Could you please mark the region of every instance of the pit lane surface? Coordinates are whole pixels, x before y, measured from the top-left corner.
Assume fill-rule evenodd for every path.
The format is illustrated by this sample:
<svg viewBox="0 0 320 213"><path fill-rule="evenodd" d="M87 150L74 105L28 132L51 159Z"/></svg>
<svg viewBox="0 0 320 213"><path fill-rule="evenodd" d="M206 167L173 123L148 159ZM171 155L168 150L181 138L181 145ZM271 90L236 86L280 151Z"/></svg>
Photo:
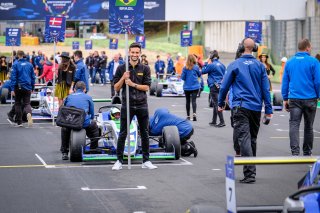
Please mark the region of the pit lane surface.
<svg viewBox="0 0 320 213"><path fill-rule="evenodd" d="M199 152L198 158L187 157L177 161L168 161L154 162L159 168L155 170L147 170L141 169L141 162L135 162L129 171L125 165L122 171L111 171L112 162L101 162L97 164L89 164L73 163L61 160L60 145L60 127L53 127L51 123L45 124L36 124L31 128L19 128L13 127L6 121L6 113L10 110L10 105L0 105L0 141L1 145L0 154L0 185L1 189L0 200L1 212L11 213L22 212L44 212L48 213L61 212L114 212L118 213L135 212L166 212L170 213L184 212L193 205L198 204L212 205L225 208L225 174L224 167L226 160L226 155L233 155L232 140L232 131L229 118L230 114L227 110L224 114L227 126L223 128L215 128L208 125L212 116L212 109L208 107L208 94L203 94L197 101L197 122L193 122L195 131L193 138ZM281 205L286 196L296 191L297 183L304 174L309 169L309 165L279 165L277 166L257 166L257 183L246 185L236 183L237 202L239 206L244 205ZM284 112L276 112L270 126L261 125L258 141L258 156L290 156L288 133L288 114ZM149 105L150 115L159 107L168 107L172 113L185 117L185 98L163 98L149 97ZM110 98L110 89L108 85L104 87L96 86L91 89L90 94L95 98ZM320 132L315 131L314 155L319 155ZM238 166L235 171L237 180L242 179L242 167ZM104 103L95 103L96 111Z"/></svg>

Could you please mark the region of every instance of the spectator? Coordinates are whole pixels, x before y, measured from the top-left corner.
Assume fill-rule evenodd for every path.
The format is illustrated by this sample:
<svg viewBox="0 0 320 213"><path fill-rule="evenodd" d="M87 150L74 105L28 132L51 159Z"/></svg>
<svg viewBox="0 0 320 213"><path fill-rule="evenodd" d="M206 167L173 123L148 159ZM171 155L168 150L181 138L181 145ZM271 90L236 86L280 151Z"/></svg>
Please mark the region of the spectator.
<svg viewBox="0 0 320 213"><path fill-rule="evenodd" d="M106 51L101 51L101 57L100 66L101 70L100 74L101 82L101 86L106 85L107 81L106 74L107 62L108 58L105 52ZM108 80L109 82L109 77Z"/></svg>
<svg viewBox="0 0 320 213"><path fill-rule="evenodd" d="M174 63L173 61L170 53L168 53L167 56L167 75L171 75L174 74L175 70L174 72Z"/></svg>
<svg viewBox="0 0 320 213"><path fill-rule="evenodd" d="M8 69L8 65L6 61L6 57L5 56L1 56L0 59L0 85L6 80L7 76Z"/></svg>
<svg viewBox="0 0 320 213"><path fill-rule="evenodd" d="M271 80L269 79L273 78L274 74L275 76L275 71L272 66L272 65L268 63L268 58L270 57L266 54L262 54L259 56L260 62L262 62L266 69L267 73L270 86L270 91L272 91L272 87Z"/></svg>
<svg viewBox="0 0 320 213"><path fill-rule="evenodd" d="M232 105L234 112L233 120L234 118L234 137L238 138L238 142L240 145L241 156L246 157L251 157L256 156L256 150L257 136L259 131L260 125L261 110L264 102L265 108L265 114L270 118L272 113L272 109L270 97L268 77L264 66L256 59L252 56L252 52L258 50L253 39L247 38L242 41L239 52L243 54L236 60L229 65L220 88L220 91L218 101L219 111L224 111L226 96L231 86L232 88ZM240 180L240 183L254 183L256 175L256 167L253 165L245 165L243 169L244 178Z"/></svg>
<svg viewBox="0 0 320 213"><path fill-rule="evenodd" d="M79 81L81 81L85 83L86 87L86 93L89 92L89 74L83 61L82 51L78 50L77 49L74 53L74 58L76 65L76 69L74 79L74 83L76 83Z"/></svg>
<svg viewBox="0 0 320 213"><path fill-rule="evenodd" d="M163 60L160 60L160 55L157 55L157 59L154 66L155 67L156 77L159 78L163 78L165 66L165 64Z"/></svg>
<svg viewBox="0 0 320 213"><path fill-rule="evenodd" d="M201 75L199 68L196 64L197 63L195 57L191 54L189 54L187 60L186 65L183 69L182 73L181 78L184 82L184 83L183 87L186 98L186 103L187 119L190 120L190 100L192 100L193 117L193 121L197 121L196 114L196 110L197 106L196 101L197 95L199 91L200 87L200 83L199 83L198 79Z"/></svg>
<svg viewBox="0 0 320 213"><path fill-rule="evenodd" d="M100 79L100 81L102 81L101 74L101 68L100 63L102 59L99 55L98 51L94 51L93 58L93 72L91 82L91 86L93 86L94 82L95 84L97 80L96 78L96 74L99 73Z"/></svg>
<svg viewBox="0 0 320 213"><path fill-rule="evenodd" d="M144 54L142 54L141 57L141 63L145 65L149 65L147 58L146 60L147 56Z"/></svg>
<svg viewBox="0 0 320 213"><path fill-rule="evenodd" d="M109 77L111 85L111 96L112 98L115 94L114 85L114 77L117 69L119 65L125 64L124 63L124 61L120 60L120 58L119 54L116 53L113 58L113 60L109 62L107 69L109 74Z"/></svg>
<svg viewBox="0 0 320 213"><path fill-rule="evenodd" d="M285 67L282 83L282 92L285 108L290 113L289 126L289 130L291 153L295 156L300 154L300 148L299 143L300 139L299 134L299 128L302 116L304 117L304 130L303 151L303 155L308 156L312 155L313 141L314 140L313 125L317 108L317 99L320 98L320 68L319 61L310 55L312 46L308 39L303 39L298 42L298 51L295 56L288 60Z"/></svg>

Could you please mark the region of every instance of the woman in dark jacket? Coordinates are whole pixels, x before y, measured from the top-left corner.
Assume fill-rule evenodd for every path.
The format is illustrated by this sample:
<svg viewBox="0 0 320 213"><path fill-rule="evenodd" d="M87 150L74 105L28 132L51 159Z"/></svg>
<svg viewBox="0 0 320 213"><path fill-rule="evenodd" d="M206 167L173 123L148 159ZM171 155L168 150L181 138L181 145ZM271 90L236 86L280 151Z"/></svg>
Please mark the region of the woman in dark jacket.
<svg viewBox="0 0 320 213"><path fill-rule="evenodd" d="M0 59L0 85L5 81L7 77L8 65L6 61L6 57L5 56L1 56Z"/></svg>
<svg viewBox="0 0 320 213"><path fill-rule="evenodd" d="M266 69L268 78L269 80L270 87L270 91L272 91L272 85L270 79L275 75L275 71L273 67L272 68L271 64L268 63L268 55L266 54L262 54L259 56L260 62L262 62Z"/></svg>
<svg viewBox="0 0 320 213"><path fill-rule="evenodd" d="M184 82L183 88L185 93L186 99L186 103L187 119L190 120L190 100L192 100L193 117L193 121L197 121L196 114L196 106L197 108L196 101L197 95L199 91L200 86L199 79L201 75L199 67L197 64L196 58L191 54L189 54L187 59L186 66L183 68L181 78Z"/></svg>
<svg viewBox="0 0 320 213"><path fill-rule="evenodd" d="M62 60L60 66L59 64L57 82L55 92L55 97L57 97L59 101L59 108L62 104L64 99L71 93L72 93L74 82L74 76L76 68L76 67L72 62L70 58L68 53L63 52L60 56Z"/></svg>

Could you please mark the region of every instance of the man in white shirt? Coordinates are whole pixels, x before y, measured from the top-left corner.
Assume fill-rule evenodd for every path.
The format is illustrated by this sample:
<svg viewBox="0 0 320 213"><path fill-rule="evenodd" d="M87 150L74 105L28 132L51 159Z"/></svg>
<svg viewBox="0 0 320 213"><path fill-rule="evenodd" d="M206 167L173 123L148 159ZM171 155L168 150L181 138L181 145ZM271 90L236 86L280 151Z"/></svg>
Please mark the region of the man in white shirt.
<svg viewBox="0 0 320 213"><path fill-rule="evenodd" d="M124 64L124 61L119 59L120 57L121 56L117 53L116 53L113 58L113 60L109 62L107 69L108 73L109 73L109 77L111 85L111 96L112 98L115 94L114 85L114 81L113 79L117 69L119 65Z"/></svg>

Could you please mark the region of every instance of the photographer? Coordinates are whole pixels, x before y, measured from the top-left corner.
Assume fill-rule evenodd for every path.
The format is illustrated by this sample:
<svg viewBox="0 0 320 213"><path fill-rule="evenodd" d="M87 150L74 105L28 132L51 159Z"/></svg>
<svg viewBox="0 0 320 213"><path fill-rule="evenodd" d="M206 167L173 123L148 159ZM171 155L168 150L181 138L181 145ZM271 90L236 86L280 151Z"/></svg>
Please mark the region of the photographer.
<svg viewBox="0 0 320 213"><path fill-rule="evenodd" d="M208 74L208 77L207 82L210 89L210 94L212 98L213 106L213 116L212 120L209 124L209 125L220 128L225 126L225 124L222 112L218 112L218 97L221 83L226 69L224 65L219 61L219 58L218 51L214 50L214 51L210 52L210 56L204 66L202 70L202 74ZM217 122L217 116L219 116L220 123L218 125Z"/></svg>

